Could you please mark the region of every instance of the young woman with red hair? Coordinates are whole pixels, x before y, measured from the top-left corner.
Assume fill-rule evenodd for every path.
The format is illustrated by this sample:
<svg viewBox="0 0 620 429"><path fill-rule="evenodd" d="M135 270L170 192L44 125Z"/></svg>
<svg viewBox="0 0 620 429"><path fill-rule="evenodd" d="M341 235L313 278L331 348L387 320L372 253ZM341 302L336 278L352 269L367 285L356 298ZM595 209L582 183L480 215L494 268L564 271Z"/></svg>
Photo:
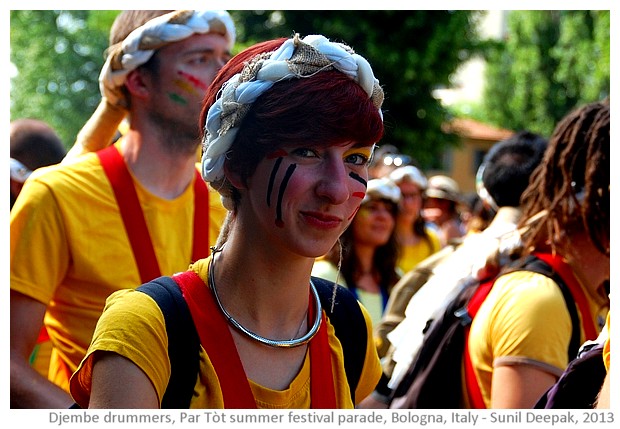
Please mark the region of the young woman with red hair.
<svg viewBox="0 0 620 429"><path fill-rule="evenodd" d="M228 215L212 255L191 265L188 271L174 278L180 283L190 275L193 287L180 284L200 338L200 364L189 408L352 408L373 390L381 373L368 312L347 292L329 282L327 305L318 290L327 283L310 275L315 258L326 253L349 225L365 196L368 177L368 164L375 144L383 135L381 107L384 94L367 61L346 45L332 42L322 36L296 37L259 43L236 56L222 68L205 97L201 121L204 146L202 164L203 176L220 194ZM112 295L99 322L88 354L72 379L72 394L81 407L160 408L171 375L165 319L152 298L131 289ZM349 328L369 339L356 353L362 364L356 386L351 384L346 363L348 354L334 331L332 316L344 309L344 301L353 302L362 322Z"/></svg>

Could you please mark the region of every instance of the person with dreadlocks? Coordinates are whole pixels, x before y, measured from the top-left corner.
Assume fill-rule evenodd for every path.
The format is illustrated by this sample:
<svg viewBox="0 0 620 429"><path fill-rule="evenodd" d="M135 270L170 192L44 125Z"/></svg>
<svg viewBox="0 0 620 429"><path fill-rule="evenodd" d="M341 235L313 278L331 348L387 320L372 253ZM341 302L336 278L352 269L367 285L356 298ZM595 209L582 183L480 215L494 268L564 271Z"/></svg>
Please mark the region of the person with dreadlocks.
<svg viewBox="0 0 620 429"><path fill-rule="evenodd" d="M10 233L10 262L11 407L42 408L67 408L73 403L69 390L69 379L84 356L107 297L116 290L135 287L143 282L186 269L189 263L209 255L209 245L215 243L225 212L218 195L206 187L197 167L200 133L197 123L206 89L220 68L230 59L235 37L234 23L226 11L151 11L121 11L112 27L107 58L100 75L100 86L103 97L99 107L80 133L70 159L60 165L39 170L31 175L11 212ZM48 378L38 375L27 363L42 325L46 327L53 346ZM108 146L121 120L126 117L130 126L118 143Z"/></svg>
<svg viewBox="0 0 620 429"><path fill-rule="evenodd" d="M610 113L609 101L588 104L571 112L558 123L551 137L541 165L535 170L522 198L523 215L520 227L526 229L522 235L523 249L522 256L535 255L553 267L570 291L569 296L564 297L557 283L545 275L519 270L501 275L474 318L470 330L468 350L479 392L468 388L465 403L474 408L531 408L563 372L572 356L568 353L574 331L577 337L577 346L587 340L595 340L602 328L609 308L610 242ZM569 309L572 300L582 326L572 326Z"/></svg>
<svg viewBox="0 0 620 429"><path fill-rule="evenodd" d="M278 39L256 44L239 53L221 70L206 95L201 124L205 125L202 177L219 191L228 214L212 255L191 265L188 270L172 277L182 290L200 341L194 355L200 363L189 387L191 408L352 408L373 390L382 372L374 343L369 314L345 288L310 275L315 258L328 252L350 223L366 194L369 159L383 132L382 110L383 92L368 62L348 46L317 35L302 37L296 35L290 39ZM90 349L71 381L71 392L79 406L97 408L157 408L162 406L175 372L167 347L175 339L169 335L159 305L137 289L113 293L99 321ZM358 379L349 378L348 362L351 357L360 361ZM367 339L353 344L357 350L343 348L351 335ZM340 315L350 335L340 335L335 320ZM358 313L359 319L347 317Z"/></svg>

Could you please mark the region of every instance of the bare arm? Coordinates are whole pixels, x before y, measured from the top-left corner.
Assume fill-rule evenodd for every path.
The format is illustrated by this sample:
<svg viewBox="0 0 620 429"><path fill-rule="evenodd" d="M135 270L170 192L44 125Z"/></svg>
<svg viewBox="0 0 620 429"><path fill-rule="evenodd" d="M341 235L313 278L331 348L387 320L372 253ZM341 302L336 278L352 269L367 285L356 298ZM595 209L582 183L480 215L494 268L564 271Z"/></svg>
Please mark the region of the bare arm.
<svg viewBox="0 0 620 429"><path fill-rule="evenodd" d="M11 408L67 408L74 403L69 394L42 376L32 368L29 362L29 358L36 343L46 309L45 305L20 293L11 291L10 296L10 402Z"/></svg>
<svg viewBox="0 0 620 429"><path fill-rule="evenodd" d="M596 408L601 409L608 409L611 407L610 400L610 385L611 381L610 372L608 371L604 380L604 382L600 392L598 398L596 405Z"/></svg>
<svg viewBox="0 0 620 429"><path fill-rule="evenodd" d="M491 408L529 409L533 407L541 396L556 382L556 377L549 373L528 365L511 365L509 366L501 366L494 368L493 372L491 396Z"/></svg>
<svg viewBox="0 0 620 429"><path fill-rule="evenodd" d="M94 357L92 377L92 384L89 408L124 408L128 409L135 408L148 409L159 408L159 401L154 387L144 372L130 360L112 352L99 352Z"/></svg>

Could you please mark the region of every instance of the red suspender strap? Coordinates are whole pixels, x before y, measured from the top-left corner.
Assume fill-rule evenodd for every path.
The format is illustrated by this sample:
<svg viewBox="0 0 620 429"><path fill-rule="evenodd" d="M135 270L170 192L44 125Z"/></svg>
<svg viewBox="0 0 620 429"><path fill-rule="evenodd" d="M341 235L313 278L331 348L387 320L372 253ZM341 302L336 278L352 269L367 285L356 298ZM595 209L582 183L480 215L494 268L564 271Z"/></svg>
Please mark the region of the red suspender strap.
<svg viewBox="0 0 620 429"><path fill-rule="evenodd" d="M593 340L597 338L598 332L595 326L588 301L583 290L570 267L563 259L560 255L554 255L546 253L535 253L536 256L552 267L554 271L558 273L568 288L575 302L581 317L581 321L585 334L586 340Z"/></svg>
<svg viewBox="0 0 620 429"><path fill-rule="evenodd" d="M321 326L317 334L311 341L309 346L311 373L311 408L316 409L333 409L337 408L331 362L331 354L326 327L327 323L325 314L323 312L322 317ZM310 305L309 317L308 318L309 324L314 318L317 310L314 305ZM309 302L313 303L312 298Z"/></svg>
<svg viewBox="0 0 620 429"><path fill-rule="evenodd" d="M251 409L256 408L256 403L231 334L228 323L216 304L210 291L199 276L194 271L187 271L172 277L179 284L189 308L201 342L211 361L217 374L224 401L224 407L228 409ZM331 366L331 355L328 342L325 315L323 314L322 324L317 335L310 343L311 375L311 394L312 408L336 408L336 404ZM309 314L317 310L312 305Z"/></svg>
<svg viewBox="0 0 620 429"><path fill-rule="evenodd" d="M194 200L193 239L192 262L205 258L210 255L209 238L209 226L210 222L209 215L209 192L207 186L200 173L196 169L194 184Z"/></svg>
<svg viewBox="0 0 620 429"><path fill-rule="evenodd" d="M574 275L569 265L565 262L561 256L544 253L534 253L535 256L539 258L552 267L553 270L558 273L568 288L579 310L584 331L587 339L591 340L595 339L598 335L591 313L587 299L580 285ZM482 409L486 408L474 371L469 352L468 346L469 326L466 329L464 360L465 381L471 408ZM493 281L486 284L482 285L472 298L468 307L468 313L473 320L473 318L492 287ZM487 287L484 291L479 290Z"/></svg>
<svg viewBox="0 0 620 429"><path fill-rule="evenodd" d="M463 362L464 368L464 376L467 395L469 399L471 408L476 409L486 409L486 405L483 398L473 367L470 356L468 341L471 323L465 327L465 335L464 358ZM471 298L467 308L470 319L473 320L480 307L488 295L493 286L495 278L481 284Z"/></svg>
<svg viewBox="0 0 620 429"><path fill-rule="evenodd" d="M114 145L97 152L103 168L113 189L116 199L134 255L143 284L161 275L158 263L146 223L133 181L122 156Z"/></svg>
<svg viewBox="0 0 620 429"><path fill-rule="evenodd" d="M145 283L160 276L161 273L148 229L132 178L121 155L115 145L113 145L96 153L97 154L114 192L115 196L140 274L141 282ZM207 186L197 170L194 182L194 213L192 262L207 257L210 253L208 236L209 232L209 196Z"/></svg>
<svg viewBox="0 0 620 429"><path fill-rule="evenodd" d="M216 371L224 400L224 407L232 409L252 409L257 407L248 381L226 320L216 305L209 289L198 275L192 271L187 271L173 276L174 280L178 283L187 303L202 345L207 353Z"/></svg>

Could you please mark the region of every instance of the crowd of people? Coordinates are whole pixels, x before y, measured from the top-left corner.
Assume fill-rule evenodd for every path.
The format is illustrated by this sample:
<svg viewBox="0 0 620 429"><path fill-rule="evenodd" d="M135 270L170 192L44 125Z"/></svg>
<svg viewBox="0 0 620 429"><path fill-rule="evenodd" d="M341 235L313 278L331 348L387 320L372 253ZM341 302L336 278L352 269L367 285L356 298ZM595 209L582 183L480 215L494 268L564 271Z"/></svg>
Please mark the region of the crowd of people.
<svg viewBox="0 0 620 429"><path fill-rule="evenodd" d="M608 373L597 406L609 407L609 339L610 301L610 99L576 107L560 121L549 138L523 130L491 147L478 169L475 198L468 199L454 179L443 174L427 175L413 158L382 142L384 89L368 61L352 47L320 35L297 35L257 43L232 56L237 30L226 11L121 11L110 30L110 42L100 80L102 101L68 152L53 130L42 122L27 119L11 122L10 307L10 402L12 408L158 408L166 406L171 395L180 395L178 381L186 374L185 406L192 408L387 408L419 350L430 322L465 279L498 278L472 322L466 350L477 389L460 391L462 408L533 408L562 375L572 359L571 343L598 339L606 344L602 360ZM565 295L554 279L522 269L504 270L509 261L535 257L551 264L571 292ZM172 330L172 317L189 322L184 337ZM580 326L574 326L567 300L576 304ZM182 343L190 349L179 361ZM160 280L173 280L168 289Z"/></svg>

